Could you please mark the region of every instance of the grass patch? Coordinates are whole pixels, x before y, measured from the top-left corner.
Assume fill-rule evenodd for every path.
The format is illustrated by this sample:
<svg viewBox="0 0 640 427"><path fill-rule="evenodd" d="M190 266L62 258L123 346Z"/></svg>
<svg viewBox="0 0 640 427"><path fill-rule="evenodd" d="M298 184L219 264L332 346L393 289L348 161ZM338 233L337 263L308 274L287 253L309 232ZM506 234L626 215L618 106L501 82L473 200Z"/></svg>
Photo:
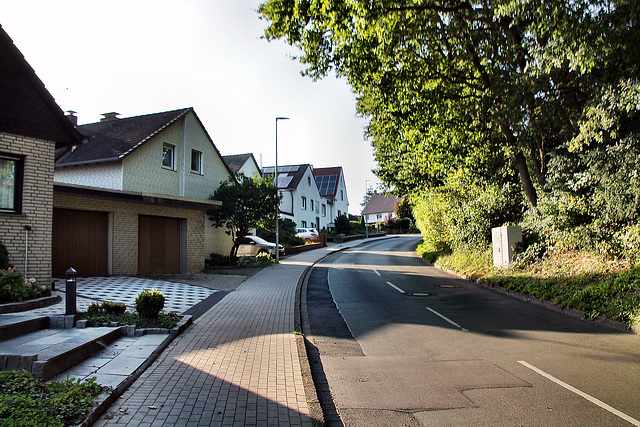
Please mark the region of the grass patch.
<svg viewBox="0 0 640 427"><path fill-rule="evenodd" d="M457 251L448 255L439 253L433 254L419 248L418 253L432 263L436 262L441 267L509 290L531 295L539 299L551 301L561 307L582 310L586 318L593 319L599 316L626 323L630 325L640 322L640 266L634 266L625 261L615 260L599 254L587 252L570 251L553 254L540 261L530 264L515 264L509 268L503 269L494 268L491 249L484 251L479 250ZM432 262L427 256L435 258Z"/></svg>
<svg viewBox="0 0 640 427"><path fill-rule="evenodd" d="M78 312L76 318L80 320L87 320L87 326L100 326L104 324L110 324L115 321L119 326L134 325L138 328L165 328L170 329L175 327L183 317L175 313L168 313L160 312L157 318L153 319L140 317L137 313L127 312L122 313L100 313Z"/></svg>
<svg viewBox="0 0 640 427"><path fill-rule="evenodd" d="M94 399L103 392L109 391L109 388L101 386L95 382L95 378L85 381L70 379L46 383L27 372L21 371L1 371L0 376L0 425L5 426L68 426L80 424L92 408L94 404Z"/></svg>

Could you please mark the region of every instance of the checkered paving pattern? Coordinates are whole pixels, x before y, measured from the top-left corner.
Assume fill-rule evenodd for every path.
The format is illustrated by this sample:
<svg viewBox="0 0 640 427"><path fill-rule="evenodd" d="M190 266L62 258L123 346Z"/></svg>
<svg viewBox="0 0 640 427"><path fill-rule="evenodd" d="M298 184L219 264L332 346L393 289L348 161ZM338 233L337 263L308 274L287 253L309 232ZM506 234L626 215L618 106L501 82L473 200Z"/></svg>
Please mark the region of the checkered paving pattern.
<svg viewBox="0 0 640 427"><path fill-rule="evenodd" d="M78 278L76 287L77 299L77 311L85 311L90 304L99 301L112 301L126 304L130 309L134 310L136 297L144 290L156 289L162 291L165 297L165 304L164 311L182 313L217 291L203 287L165 281L131 277L104 277ZM33 311L34 314L62 314L65 310L65 303ZM65 280L56 280L56 288L64 299Z"/></svg>
<svg viewBox="0 0 640 427"><path fill-rule="evenodd" d="M259 272L215 305L172 343L95 425L146 426L258 426L265 425L312 426L312 421L306 399L294 332L294 312L297 283L305 268L327 253L321 249L297 255Z"/></svg>

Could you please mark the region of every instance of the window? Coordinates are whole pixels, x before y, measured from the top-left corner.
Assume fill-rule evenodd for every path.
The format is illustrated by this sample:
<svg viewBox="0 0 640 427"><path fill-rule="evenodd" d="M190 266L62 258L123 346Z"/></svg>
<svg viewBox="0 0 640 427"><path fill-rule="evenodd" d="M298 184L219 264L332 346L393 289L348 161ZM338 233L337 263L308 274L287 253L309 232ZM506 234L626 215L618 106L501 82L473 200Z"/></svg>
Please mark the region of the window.
<svg viewBox="0 0 640 427"><path fill-rule="evenodd" d="M310 200L310 210L313 211L314 209L314 201L312 200Z"/></svg>
<svg viewBox="0 0 640 427"><path fill-rule="evenodd" d="M172 170L175 170L175 146L164 142L163 148L162 159L162 167Z"/></svg>
<svg viewBox="0 0 640 427"><path fill-rule="evenodd" d="M302 226L303 228L307 227L307 221L303 221L305 220L301 221Z"/></svg>
<svg viewBox="0 0 640 427"><path fill-rule="evenodd" d="M21 202L23 175L23 158L0 154L0 213L12 213L17 214L21 213Z"/></svg>
<svg viewBox="0 0 640 427"><path fill-rule="evenodd" d="M191 155L191 171L198 174L202 174L202 152L196 151L197 150L192 150Z"/></svg>
<svg viewBox="0 0 640 427"><path fill-rule="evenodd" d="M304 197L301 197L301 201L302 209L305 209L306 211L307 201L306 197L302 196Z"/></svg>
<svg viewBox="0 0 640 427"><path fill-rule="evenodd" d="M323 204L321 209L322 211L322 216L325 217L326 217L326 205Z"/></svg>
<svg viewBox="0 0 640 427"><path fill-rule="evenodd" d="M340 190L340 193L341 201L345 200L344 199L344 197L343 190Z"/></svg>
<svg viewBox="0 0 640 427"><path fill-rule="evenodd" d="M338 216L337 214L338 217L342 216L342 214L340 210L338 210Z"/></svg>
<svg viewBox="0 0 640 427"><path fill-rule="evenodd" d="M307 177L308 182L308 186L312 185L311 184L311 178L309 177Z"/></svg>

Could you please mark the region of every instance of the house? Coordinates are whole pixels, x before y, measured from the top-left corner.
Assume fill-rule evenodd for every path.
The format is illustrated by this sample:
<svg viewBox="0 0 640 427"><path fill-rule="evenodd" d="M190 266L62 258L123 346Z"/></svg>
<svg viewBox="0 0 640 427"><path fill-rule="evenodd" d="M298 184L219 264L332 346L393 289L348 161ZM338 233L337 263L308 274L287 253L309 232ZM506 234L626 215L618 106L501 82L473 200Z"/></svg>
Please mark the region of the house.
<svg viewBox="0 0 640 427"><path fill-rule="evenodd" d="M241 173L247 177L262 176L261 170L254 157L252 153L245 153L247 154L229 155L223 156L223 159L231 171L235 173Z"/></svg>
<svg viewBox="0 0 640 427"><path fill-rule="evenodd" d="M342 171L342 167L330 168L320 168L317 176L313 167L309 164L278 166L278 187L284 195L280 207L281 216L285 219L292 219L298 227L313 227L320 230L332 227L336 217L348 213L348 200ZM263 170L264 175L273 177L275 168L266 166Z"/></svg>
<svg viewBox="0 0 640 427"><path fill-rule="evenodd" d="M385 220L396 218L395 209L396 204L402 199L392 195L382 195L374 191L362 212L366 224L374 224L387 221Z"/></svg>
<svg viewBox="0 0 640 427"><path fill-rule="evenodd" d="M62 111L8 35L0 25L0 118L0 239L8 250L10 263L29 277L34 277L41 284L49 284L51 277L52 221L55 153L69 151L72 146L82 143L83 137L67 119Z"/></svg>
<svg viewBox="0 0 640 427"><path fill-rule="evenodd" d="M326 205L326 216L328 218L327 228L332 229L336 217L343 215L348 215L349 200L347 196L346 185L343 172L342 167L330 167L326 168L317 168L313 170L313 173L319 193L325 202L321 207L324 218L325 203Z"/></svg>
<svg viewBox="0 0 640 427"><path fill-rule="evenodd" d="M107 113L100 122L77 126L87 140L55 163L53 224L54 238L53 253L53 272L58 275L69 265L74 265L79 274L92 275L198 272L203 270L205 257L213 252L227 254L233 244L225 230L211 227L205 211L219 207L219 203L208 199L219 185L232 174L192 107L170 111L125 118L119 118L117 113Z"/></svg>

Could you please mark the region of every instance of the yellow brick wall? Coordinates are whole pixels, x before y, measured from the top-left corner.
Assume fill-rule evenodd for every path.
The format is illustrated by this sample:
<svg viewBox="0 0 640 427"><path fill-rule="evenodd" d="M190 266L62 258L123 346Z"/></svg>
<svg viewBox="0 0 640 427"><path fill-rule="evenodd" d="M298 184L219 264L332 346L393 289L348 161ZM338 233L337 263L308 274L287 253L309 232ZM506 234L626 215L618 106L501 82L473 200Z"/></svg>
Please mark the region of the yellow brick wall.
<svg viewBox="0 0 640 427"><path fill-rule="evenodd" d="M25 261L26 233L23 226L28 225L32 227L29 233L27 261L27 277L35 277L40 284L49 284L51 279L51 246L52 224L54 150L55 146L53 142L41 140L5 133L0 133L0 152L25 156L22 204L23 209L21 215L0 214L0 238L8 249L10 262L20 271L24 271Z"/></svg>
<svg viewBox="0 0 640 427"><path fill-rule="evenodd" d="M112 275L136 275L138 271L138 215L149 215L171 217L186 219L187 225L186 260L186 273L192 273L201 272L204 268L204 228L205 214L201 211L181 208L167 207L149 204L118 201L82 196L55 194L53 200L53 207L60 208L110 212L111 245Z"/></svg>

